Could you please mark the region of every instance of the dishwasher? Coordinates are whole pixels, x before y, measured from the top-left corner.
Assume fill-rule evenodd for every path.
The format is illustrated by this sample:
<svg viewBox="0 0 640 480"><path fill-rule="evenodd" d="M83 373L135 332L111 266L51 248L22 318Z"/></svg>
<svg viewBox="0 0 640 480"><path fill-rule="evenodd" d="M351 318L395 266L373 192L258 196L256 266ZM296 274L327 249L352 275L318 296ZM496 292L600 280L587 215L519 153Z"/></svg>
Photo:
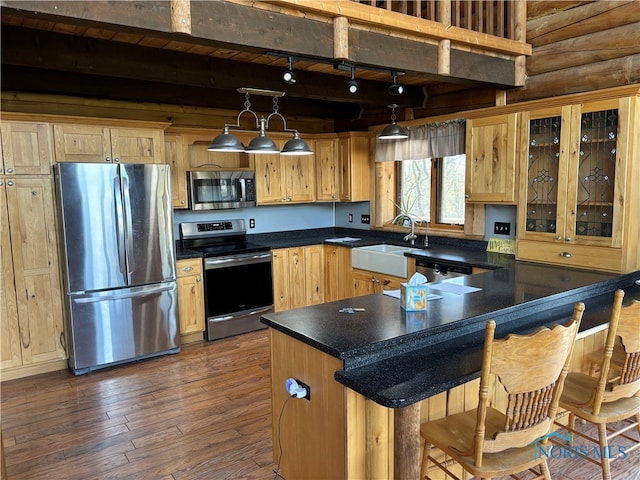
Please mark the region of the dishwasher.
<svg viewBox="0 0 640 480"><path fill-rule="evenodd" d="M468 275L472 273L472 267L469 265L439 260L416 258L416 271L426 277L429 282L435 282L464 275Z"/></svg>

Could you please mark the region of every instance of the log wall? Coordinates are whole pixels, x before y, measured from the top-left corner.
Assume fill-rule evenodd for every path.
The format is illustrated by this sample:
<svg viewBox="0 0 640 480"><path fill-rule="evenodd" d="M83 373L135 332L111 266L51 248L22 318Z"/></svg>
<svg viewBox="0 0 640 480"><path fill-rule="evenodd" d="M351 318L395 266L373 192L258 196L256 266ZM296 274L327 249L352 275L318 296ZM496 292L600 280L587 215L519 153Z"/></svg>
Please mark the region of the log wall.
<svg viewBox="0 0 640 480"><path fill-rule="evenodd" d="M507 103L567 94L583 92L631 84L640 83L640 45L638 41L640 29L640 0L613 0L590 2L530 2L528 14L526 41L532 45L533 53L526 61L526 79L524 87L507 91Z"/></svg>

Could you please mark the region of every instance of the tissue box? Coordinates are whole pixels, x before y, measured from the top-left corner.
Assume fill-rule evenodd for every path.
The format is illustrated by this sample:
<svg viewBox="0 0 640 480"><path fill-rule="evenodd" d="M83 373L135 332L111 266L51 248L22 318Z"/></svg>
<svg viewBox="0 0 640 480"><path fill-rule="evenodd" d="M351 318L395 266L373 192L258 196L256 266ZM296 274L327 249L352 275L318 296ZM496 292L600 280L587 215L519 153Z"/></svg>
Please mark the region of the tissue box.
<svg viewBox="0 0 640 480"><path fill-rule="evenodd" d="M402 283L400 286L400 300L401 308L407 311L422 311L427 309L427 285L410 285L406 283Z"/></svg>

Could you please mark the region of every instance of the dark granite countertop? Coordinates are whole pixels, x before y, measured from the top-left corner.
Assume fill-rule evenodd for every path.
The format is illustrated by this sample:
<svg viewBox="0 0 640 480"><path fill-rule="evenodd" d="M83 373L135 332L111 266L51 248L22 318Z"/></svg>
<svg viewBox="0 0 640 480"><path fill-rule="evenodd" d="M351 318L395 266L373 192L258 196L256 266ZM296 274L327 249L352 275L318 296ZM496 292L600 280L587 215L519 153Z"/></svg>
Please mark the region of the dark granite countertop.
<svg viewBox="0 0 640 480"><path fill-rule="evenodd" d="M410 245L402 240L403 234L396 232L389 232L370 230L351 229L339 227L302 230L247 235L251 242L265 245L273 249L322 244L324 243L353 248L383 243L406 246ZM444 237L430 236L430 247L425 247L419 242L412 246L423 251L406 254L415 257L423 256L431 259L465 264L474 267L492 269L510 266L514 263L514 256L486 252L487 242L458 239ZM176 243L176 256L177 260L202 256L199 252L182 248L179 239ZM352 242L331 242L331 239L345 237L360 238Z"/></svg>
<svg viewBox="0 0 640 480"><path fill-rule="evenodd" d="M437 292L443 299L430 301L426 312L406 312L400 308L399 300L381 293L284 312L269 314L262 317L263 323L344 361L344 370L336 372L335 378L341 383L384 406L395 408L406 406L466 382L479 376L484 329L487 320L492 317L498 323L497 336L531 331L538 326L568 319L576 301L584 301L587 307L581 327L581 331L607 322L613 290L624 287L628 298L640 298L640 288L633 283L640 273L621 275L584 271L515 261L514 266L469 276L458 277L445 282L478 287L483 290L464 295ZM360 307L366 311L349 314L337 312L342 307Z"/></svg>

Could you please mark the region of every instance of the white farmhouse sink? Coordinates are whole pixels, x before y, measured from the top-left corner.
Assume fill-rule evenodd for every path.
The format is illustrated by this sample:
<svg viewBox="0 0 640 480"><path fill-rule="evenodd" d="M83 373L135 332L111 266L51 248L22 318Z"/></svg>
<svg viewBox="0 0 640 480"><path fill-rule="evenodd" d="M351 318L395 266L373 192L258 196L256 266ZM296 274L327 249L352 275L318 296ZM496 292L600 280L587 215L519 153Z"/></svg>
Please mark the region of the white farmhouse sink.
<svg viewBox="0 0 640 480"><path fill-rule="evenodd" d="M419 251L421 249L384 244L378 244L369 246L352 248L352 267L365 270L406 278L408 267L408 259L404 255L405 252Z"/></svg>

